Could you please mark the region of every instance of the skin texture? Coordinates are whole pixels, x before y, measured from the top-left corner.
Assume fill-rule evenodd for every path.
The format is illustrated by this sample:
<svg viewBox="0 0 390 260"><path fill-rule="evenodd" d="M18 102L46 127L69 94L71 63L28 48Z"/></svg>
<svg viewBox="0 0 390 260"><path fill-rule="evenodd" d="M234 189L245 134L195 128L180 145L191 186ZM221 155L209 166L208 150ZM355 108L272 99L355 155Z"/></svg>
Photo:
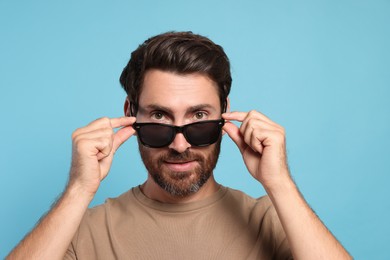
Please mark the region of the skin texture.
<svg viewBox="0 0 390 260"><path fill-rule="evenodd" d="M133 135L134 131L131 126L135 122L158 122L176 125L183 125L200 120L217 119L221 117L219 98L215 84L208 77L198 74L179 75L172 73L155 70L149 70L146 75L139 101L139 110L137 117L109 118L99 119L82 128L76 130L73 135L73 154L69 182L61 198L30 234L12 251L8 259L62 259L89 204L103 179L107 176L114 155L120 145ZM301 195L290 175L286 159L285 130L258 111L248 112L228 112L221 115L226 121L223 130L234 141L241 153L248 171L265 189L270 197L285 231L295 259L351 259L348 253L315 215ZM207 162L206 158L216 153L216 144L206 147L192 147L185 139L183 135L179 133L168 147L150 150L140 146L147 169L158 175L158 169L153 166L153 161L161 159L161 175L167 182L176 183L179 189L185 190L204 174L210 175L205 183L195 192L188 193L184 196L169 192L156 183L151 172L142 187L143 193L149 198L168 203L180 203L199 200L209 196L218 190L219 185L211 173L218 156ZM168 154L173 152L177 154L188 153L184 160ZM124 107L126 115L130 115L128 99ZM240 126L236 126L232 121L240 122ZM199 169L205 167L202 174ZM113 132L116 127L120 131ZM150 161L145 159L150 156Z"/></svg>

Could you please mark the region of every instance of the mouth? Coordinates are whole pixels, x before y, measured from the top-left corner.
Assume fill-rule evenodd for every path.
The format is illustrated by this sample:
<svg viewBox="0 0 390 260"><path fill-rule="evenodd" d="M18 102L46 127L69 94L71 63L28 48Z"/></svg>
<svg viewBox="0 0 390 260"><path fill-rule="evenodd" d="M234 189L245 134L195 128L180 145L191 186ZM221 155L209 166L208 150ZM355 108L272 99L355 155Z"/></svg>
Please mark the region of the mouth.
<svg viewBox="0 0 390 260"><path fill-rule="evenodd" d="M172 170L170 171L180 172L184 172L193 170L196 166L197 165L197 161L193 160L194 161L164 161L164 163L168 169Z"/></svg>

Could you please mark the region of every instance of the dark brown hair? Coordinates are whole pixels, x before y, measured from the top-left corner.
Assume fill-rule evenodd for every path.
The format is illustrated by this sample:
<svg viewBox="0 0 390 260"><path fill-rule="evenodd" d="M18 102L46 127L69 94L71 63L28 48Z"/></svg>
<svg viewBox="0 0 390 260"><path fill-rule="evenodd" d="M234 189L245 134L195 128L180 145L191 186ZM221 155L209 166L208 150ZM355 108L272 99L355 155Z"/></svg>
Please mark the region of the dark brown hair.
<svg viewBox="0 0 390 260"><path fill-rule="evenodd" d="M226 99L230 91L232 81L229 60L222 47L216 44L206 37L189 32L168 32L150 38L143 43L131 54L131 58L120 76L120 82L123 88L126 92L131 102L131 113L135 116L138 106L138 100L140 95L145 74L150 69L157 69L180 74L199 73L206 75L217 84L221 106L221 111L226 111Z"/></svg>

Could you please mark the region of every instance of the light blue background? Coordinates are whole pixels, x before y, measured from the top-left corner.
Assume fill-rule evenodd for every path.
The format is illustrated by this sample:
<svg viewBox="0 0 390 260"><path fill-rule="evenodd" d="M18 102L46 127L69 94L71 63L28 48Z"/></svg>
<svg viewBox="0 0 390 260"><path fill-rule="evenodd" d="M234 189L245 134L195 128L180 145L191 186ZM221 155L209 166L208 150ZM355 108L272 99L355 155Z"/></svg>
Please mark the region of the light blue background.
<svg viewBox="0 0 390 260"><path fill-rule="evenodd" d="M231 96L231 110L245 111L255 109L261 111L286 128L291 171L305 198L324 222L356 259L390 259L388 247L390 228L389 156L390 108L390 1L204 1L8 1L0 0L0 109L1 113L0 186L1 209L0 220L0 258L4 257L47 210L63 188L67 179L71 153L71 132L101 116L122 116L125 94L117 82L132 50L147 37L170 30L190 30L207 36L224 47L231 60L234 81ZM135 140L131 138L117 154L110 174L101 187L92 205L104 202L104 198L116 196L145 179L146 174L139 157ZM232 141L225 137L221 156L216 171L216 177L222 184L242 190L256 197L263 195L264 190L246 171L238 151Z"/></svg>

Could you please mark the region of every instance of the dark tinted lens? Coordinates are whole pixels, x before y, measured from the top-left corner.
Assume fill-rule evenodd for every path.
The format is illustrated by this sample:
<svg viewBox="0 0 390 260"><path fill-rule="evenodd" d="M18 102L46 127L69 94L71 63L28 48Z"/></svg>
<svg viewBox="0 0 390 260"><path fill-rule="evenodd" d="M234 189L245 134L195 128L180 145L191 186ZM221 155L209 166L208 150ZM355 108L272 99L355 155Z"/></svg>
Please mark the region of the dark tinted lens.
<svg viewBox="0 0 390 260"><path fill-rule="evenodd" d="M191 145L196 146L206 146L215 143L219 138L221 134L221 129L224 124L224 120L212 120L206 121L198 122L182 126L178 126L168 125L156 123L135 123L133 126L137 133L139 139L143 145L154 148L159 148L167 146L171 144L175 137L177 133L183 133L186 139Z"/></svg>
<svg viewBox="0 0 390 260"><path fill-rule="evenodd" d="M173 130L170 126L161 125L157 124L149 124L147 125L140 125L140 126L137 132L138 132L138 136L143 144L154 148L163 147L168 145L172 142Z"/></svg>
<svg viewBox="0 0 390 260"><path fill-rule="evenodd" d="M188 142L193 145L196 146L204 146L209 145L216 142L218 139L221 133L221 129L222 125L221 121L213 121L209 122L202 122L196 123L186 126L184 133Z"/></svg>

